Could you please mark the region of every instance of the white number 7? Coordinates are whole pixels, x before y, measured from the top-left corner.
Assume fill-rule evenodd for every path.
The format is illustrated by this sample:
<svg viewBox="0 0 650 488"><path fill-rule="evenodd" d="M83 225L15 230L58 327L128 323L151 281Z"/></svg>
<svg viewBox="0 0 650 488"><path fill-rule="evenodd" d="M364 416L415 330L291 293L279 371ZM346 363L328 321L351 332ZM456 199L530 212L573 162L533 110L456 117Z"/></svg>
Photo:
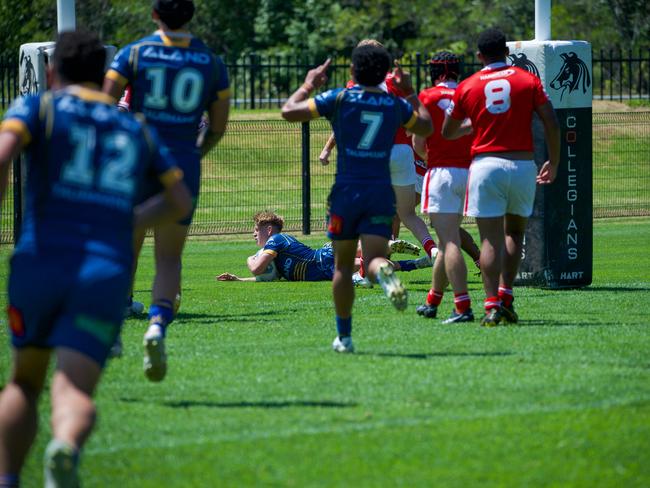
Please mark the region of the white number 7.
<svg viewBox="0 0 650 488"><path fill-rule="evenodd" d="M379 112L372 112L362 111L360 119L361 122L368 125L358 145L358 149L363 149L365 150L370 149L375 139L383 121L383 113Z"/></svg>

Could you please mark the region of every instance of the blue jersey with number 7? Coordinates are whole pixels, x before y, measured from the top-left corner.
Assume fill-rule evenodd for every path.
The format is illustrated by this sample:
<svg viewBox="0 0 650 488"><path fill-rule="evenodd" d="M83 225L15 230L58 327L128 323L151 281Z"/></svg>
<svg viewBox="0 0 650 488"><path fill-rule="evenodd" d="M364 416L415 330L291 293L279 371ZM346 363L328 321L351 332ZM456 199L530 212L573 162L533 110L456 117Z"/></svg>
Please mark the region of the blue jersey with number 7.
<svg viewBox="0 0 650 488"><path fill-rule="evenodd" d="M170 33L157 32L128 45L118 52L106 74L108 78L131 84L132 88L131 110L143 114L149 124L155 126L160 136L173 152L198 153L196 146L197 130L202 114L216 100L229 97L229 83L226 69L222 60L209 50L202 41L188 33L175 31Z"/></svg>
<svg viewBox="0 0 650 488"><path fill-rule="evenodd" d="M410 103L401 98L385 92L378 88L367 88L356 86L349 89L336 89L328 91L308 101L313 115L326 117L331 121L337 144L337 166L336 183L367 183L371 182L390 183L389 158L397 130L401 125L408 129L416 122L416 116Z"/></svg>

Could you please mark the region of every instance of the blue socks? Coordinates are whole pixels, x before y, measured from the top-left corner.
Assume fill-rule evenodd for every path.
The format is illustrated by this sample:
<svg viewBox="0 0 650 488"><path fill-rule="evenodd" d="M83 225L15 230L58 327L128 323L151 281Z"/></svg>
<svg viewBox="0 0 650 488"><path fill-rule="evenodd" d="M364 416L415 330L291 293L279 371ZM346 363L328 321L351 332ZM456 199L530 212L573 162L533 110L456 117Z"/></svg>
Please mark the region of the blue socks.
<svg viewBox="0 0 650 488"><path fill-rule="evenodd" d="M336 324L339 337L348 337L351 335L352 325L352 320L351 316L347 318L343 318L336 316Z"/></svg>
<svg viewBox="0 0 650 488"><path fill-rule="evenodd" d="M171 301L162 299L157 301L149 307L149 313L148 315L150 324L155 323L160 325L163 333L163 338L165 335L167 326L174 320L173 304Z"/></svg>
<svg viewBox="0 0 650 488"><path fill-rule="evenodd" d="M414 260L403 260L401 261L397 261L400 267L400 271L402 271L406 272L415 270L417 267Z"/></svg>

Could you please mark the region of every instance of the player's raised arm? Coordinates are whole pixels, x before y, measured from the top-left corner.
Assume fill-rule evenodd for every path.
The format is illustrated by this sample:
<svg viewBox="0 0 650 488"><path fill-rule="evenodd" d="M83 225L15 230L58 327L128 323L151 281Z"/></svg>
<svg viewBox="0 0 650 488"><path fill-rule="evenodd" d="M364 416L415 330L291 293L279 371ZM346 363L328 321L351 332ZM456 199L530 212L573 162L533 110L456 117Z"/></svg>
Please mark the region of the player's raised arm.
<svg viewBox="0 0 650 488"><path fill-rule="evenodd" d="M282 117L286 120L292 122L305 122L317 117L312 108L312 104L308 99L312 91L324 85L327 80L327 70L331 63L331 59L328 58L323 64L309 71L306 76L303 85L294 92L285 103L282 108Z"/></svg>
<svg viewBox="0 0 650 488"><path fill-rule="evenodd" d="M555 179L560 159L560 141L561 133L556 114L550 101L542 105L538 106L535 110L542 121L544 128L545 138L549 155L549 160L545 162L540 170L536 180L537 184L551 184Z"/></svg>
<svg viewBox="0 0 650 488"><path fill-rule="evenodd" d="M412 85L410 73L404 72L398 62L395 60L395 67L393 71L394 81L395 87L405 94L405 98L414 108L416 118L405 127L412 133L419 136L428 137L433 131L433 129L430 115L427 110L420 102L414 90Z"/></svg>

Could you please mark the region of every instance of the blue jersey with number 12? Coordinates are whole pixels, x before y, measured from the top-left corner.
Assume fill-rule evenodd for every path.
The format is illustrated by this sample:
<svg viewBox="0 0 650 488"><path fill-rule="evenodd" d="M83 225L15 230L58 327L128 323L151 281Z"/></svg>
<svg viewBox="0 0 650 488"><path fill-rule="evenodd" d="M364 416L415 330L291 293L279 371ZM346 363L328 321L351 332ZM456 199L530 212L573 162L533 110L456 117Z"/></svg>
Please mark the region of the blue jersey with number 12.
<svg viewBox="0 0 650 488"><path fill-rule="evenodd" d="M347 89L336 89L328 91L309 100L310 108L314 116L325 116L331 121L337 144L337 166L336 183L368 183L373 182L390 183L389 158L397 130L401 125L408 129L416 122L416 116L411 105L405 100L376 88L370 89L358 86Z"/></svg>
<svg viewBox="0 0 650 488"><path fill-rule="evenodd" d="M43 254L64 250L105 256L130 264L132 255L133 208L144 183L154 178L169 186L183 177L164 145L159 141L154 131L147 129L133 115L121 113L114 104L112 98L100 92L79 86L71 86L63 90L17 99L5 115L0 131L11 131L22 137L27 156L27 174L23 226L16 253Z"/></svg>
<svg viewBox="0 0 650 488"><path fill-rule="evenodd" d="M188 33L180 32L165 33L159 30L153 34L128 45L118 52L107 73L108 78L131 84L132 88L131 111L142 113L149 124L153 125L173 153L193 153L198 156L196 145L198 127L202 114L216 100L229 97L229 82L224 62L211 52L202 41Z"/></svg>

